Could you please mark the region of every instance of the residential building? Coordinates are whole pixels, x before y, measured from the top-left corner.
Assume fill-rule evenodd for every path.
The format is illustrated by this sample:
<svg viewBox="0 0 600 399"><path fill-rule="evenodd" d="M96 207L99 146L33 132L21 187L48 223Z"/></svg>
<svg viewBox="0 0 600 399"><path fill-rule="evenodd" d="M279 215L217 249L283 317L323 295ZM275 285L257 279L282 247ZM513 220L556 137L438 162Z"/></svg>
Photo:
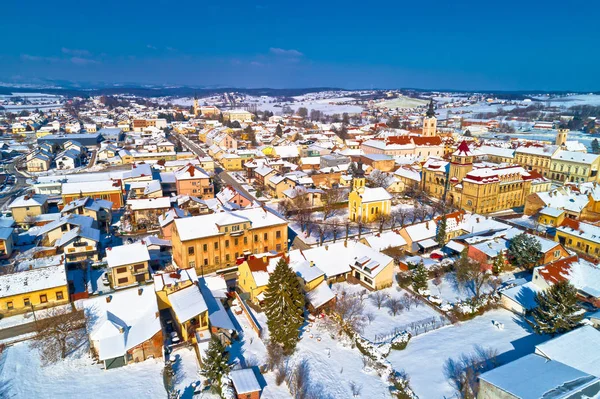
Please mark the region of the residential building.
<svg viewBox="0 0 600 399"><path fill-rule="evenodd" d="M151 278L149 266L150 256L146 245L142 243L133 243L135 244L123 245L106 249L106 260L111 284L113 288L121 288L148 282Z"/></svg>
<svg viewBox="0 0 600 399"><path fill-rule="evenodd" d="M100 361L106 370L144 361L148 359L155 359L163 357L163 336L156 296L152 286L143 287L123 290L103 296L95 297L82 302L86 311L88 324L87 329L92 355Z"/></svg>
<svg viewBox="0 0 600 399"><path fill-rule="evenodd" d="M15 223L22 225L27 225L32 218L48 212L48 199L46 195L38 194L31 194L29 193L16 198L9 206Z"/></svg>
<svg viewBox="0 0 600 399"><path fill-rule="evenodd" d="M562 224L556 228L556 240L566 247L590 255L597 257L600 257L600 226L598 226L580 221L567 218L563 220Z"/></svg>
<svg viewBox="0 0 600 399"><path fill-rule="evenodd" d="M51 266L37 268L9 274L0 275L0 314L4 316L38 310L69 303L69 294L67 278L64 262L59 264Z"/></svg>
<svg viewBox="0 0 600 399"><path fill-rule="evenodd" d="M215 271L235 266L237 259L254 254L275 251L279 252L287 250L287 221L262 208L251 208L232 212L228 211L185 218L175 219L172 235L174 262L180 267L195 267L201 275Z"/></svg>
<svg viewBox="0 0 600 399"><path fill-rule="evenodd" d="M83 181L76 182L62 183L61 190L63 204L67 204L77 199L85 197L89 197L94 199L110 201L112 204L113 210L118 209L124 206L123 195L123 189L121 181L117 180L101 180L85 182Z"/></svg>
<svg viewBox="0 0 600 399"><path fill-rule="evenodd" d="M214 190L212 181L207 173L199 167L190 164L185 166L174 173L176 181L177 195L188 195L197 197L203 199L214 198Z"/></svg>

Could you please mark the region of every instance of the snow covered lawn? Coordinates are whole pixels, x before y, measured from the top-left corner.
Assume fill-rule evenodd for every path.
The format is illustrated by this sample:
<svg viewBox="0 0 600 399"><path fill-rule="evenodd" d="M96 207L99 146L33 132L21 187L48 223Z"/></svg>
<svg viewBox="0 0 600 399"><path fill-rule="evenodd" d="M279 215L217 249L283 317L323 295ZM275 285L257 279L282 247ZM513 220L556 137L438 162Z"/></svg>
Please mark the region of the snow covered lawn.
<svg viewBox="0 0 600 399"><path fill-rule="evenodd" d="M53 398L88 397L113 399L117 397L126 397L165 398L166 394L163 384L162 374L164 363L162 359L151 360L111 370L104 371L99 364L94 364L85 345L65 360L42 368L37 350L31 348L27 342L22 342L6 348L0 359L0 384L2 396L13 398Z"/></svg>
<svg viewBox="0 0 600 399"><path fill-rule="evenodd" d="M3 329L34 322L37 319L42 319L49 316L49 309L35 310L35 319L33 313L29 312L12 316L6 317L0 319L0 330ZM50 309L70 308L72 304L64 304Z"/></svg>
<svg viewBox="0 0 600 399"><path fill-rule="evenodd" d="M379 310L374 299L376 292L369 292L363 303L365 307L365 314L371 314L375 317L372 322L366 325L361 335L366 338L372 341L377 340L377 336L391 334L393 330L401 327L405 327L411 323L433 318L439 319L441 315L423 302L417 306L412 306L409 310L405 309L395 316L392 315L384 302ZM348 293L357 293L363 290L364 287L347 283L340 283L333 286L334 292L341 293L343 289ZM398 299L409 293L398 287L394 281L394 286L379 291L392 298Z"/></svg>
<svg viewBox="0 0 600 399"><path fill-rule="evenodd" d="M294 354L289 362L292 367L302 361L306 361L310 371L309 381L321 398L351 398L350 382L354 381L362 386L361 397L370 398L389 397L388 385L384 382L374 373L364 373L362 357L358 350L342 346L338 341L331 338L330 334L321 321L317 321L306 328ZM237 358L251 364L263 364L266 358L266 350L263 342L249 326L247 321L243 315L238 316L231 313L243 331L243 341L241 345L234 343L231 351L233 359ZM267 385L260 398L270 399L291 398L286 385L276 386L275 381L275 376L272 371L263 375ZM254 313L263 329L263 338L268 336L266 320L264 313Z"/></svg>
<svg viewBox="0 0 600 399"><path fill-rule="evenodd" d="M463 353L472 353L476 346L496 349L499 354L498 360L504 364L524 355L532 353L534 346L549 338L535 334L516 316L505 309L491 311L470 321L442 328L413 338L404 351L392 351L388 358L396 370L405 370L409 375L412 388L420 398L430 398L453 397L454 393L445 376L443 370L444 364L448 358L456 358ZM496 321L504 324L504 330L497 329L491 322Z"/></svg>

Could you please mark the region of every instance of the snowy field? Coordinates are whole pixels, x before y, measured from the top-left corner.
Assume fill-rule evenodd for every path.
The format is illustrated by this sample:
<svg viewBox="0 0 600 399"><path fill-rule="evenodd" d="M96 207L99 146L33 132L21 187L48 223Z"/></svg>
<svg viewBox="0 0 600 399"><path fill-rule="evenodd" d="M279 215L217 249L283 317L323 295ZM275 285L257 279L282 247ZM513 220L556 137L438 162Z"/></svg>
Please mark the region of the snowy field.
<svg viewBox="0 0 600 399"><path fill-rule="evenodd" d="M338 399L351 398L350 382L357 382L362 388L361 397L370 398L389 398L388 385L375 373L363 371L362 355L357 350L344 346L336 340L331 338L329 331L323 321L319 320L306 326L296 350L290 361L290 366L293 367L300 362L306 361L310 370L309 380L312 385L312 389L319 393L319 398L330 399ZM232 359L236 359L247 364L263 364L266 358L266 350L263 343L249 326L247 321L243 315L239 316L231 313L243 331L243 344L234 343L232 350ZM280 386L275 385L275 377L273 371L263 375L267 385L260 398L269 399L291 398L285 383ZM266 320L264 313L255 314L263 329L263 340L268 336Z"/></svg>
<svg viewBox="0 0 600 399"><path fill-rule="evenodd" d="M411 323L433 318L440 320L440 314L429 306L422 302L416 306L412 306L409 310L405 309L395 316L391 314L385 303L379 308L374 300L375 292L369 292L364 301L365 310L365 314L373 314L374 320L367 324L362 332L362 336L372 341L377 340L378 336L391 334L396 329L407 326ZM346 283L333 284L332 290L338 294L344 291L350 294L355 294L363 290L363 286ZM393 286L379 291L384 293L389 298L399 299L409 293L399 287L394 280ZM447 322L444 317L444 322Z"/></svg>
<svg viewBox="0 0 600 399"><path fill-rule="evenodd" d="M45 367L41 365L37 351L31 348L27 342L23 342L7 347L0 358L0 397L20 399L33 398L63 398L86 397L113 399L117 397L123 397L166 398L166 392L163 385L162 373L164 364L162 359L150 360L120 368L106 371L102 369L99 364L94 364L86 345L80 348L64 361Z"/></svg>
<svg viewBox="0 0 600 399"><path fill-rule="evenodd" d="M385 107L390 109L401 108L414 108L425 105L429 102L428 101L419 99L402 96L389 100L382 101L375 104L376 107Z"/></svg>
<svg viewBox="0 0 600 399"><path fill-rule="evenodd" d="M498 360L502 365L534 351L534 346L544 341L550 337L535 335L526 325L511 312L502 309L491 311L470 321L442 328L413 338L404 351L392 351L388 359L397 370L405 370L410 377L411 386L419 397L429 399L454 397L454 392L444 374L443 367L448 358L456 358L464 353L472 353L476 346L498 350L499 355ZM504 330L497 329L491 322L496 321L504 324Z"/></svg>

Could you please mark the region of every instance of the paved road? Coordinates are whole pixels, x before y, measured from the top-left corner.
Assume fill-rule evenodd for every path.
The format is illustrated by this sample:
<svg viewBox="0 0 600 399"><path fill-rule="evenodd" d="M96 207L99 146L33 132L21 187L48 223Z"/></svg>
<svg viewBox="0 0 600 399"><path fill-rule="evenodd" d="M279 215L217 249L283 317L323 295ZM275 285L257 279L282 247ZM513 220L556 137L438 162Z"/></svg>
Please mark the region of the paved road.
<svg viewBox="0 0 600 399"><path fill-rule="evenodd" d="M17 337L21 335L31 333L35 331L35 322L28 323L6 328L0 330L0 340L5 340L5 339Z"/></svg>
<svg viewBox="0 0 600 399"><path fill-rule="evenodd" d="M23 189L27 187L26 181L26 177L24 176L16 169L15 164L17 162L12 162L7 164L5 169L6 173L11 174L15 176L15 183L10 191L7 192L0 195L0 209L4 208L11 201L22 193Z"/></svg>
<svg viewBox="0 0 600 399"><path fill-rule="evenodd" d="M230 185L243 195L249 198L254 199L256 198L245 189L243 188L242 184L229 174L225 170L224 172L220 166L215 160L215 168L216 176L226 185ZM174 135L192 152L198 156L203 157L207 156L203 149L200 148L197 144L190 140L185 136L178 133L171 133Z"/></svg>

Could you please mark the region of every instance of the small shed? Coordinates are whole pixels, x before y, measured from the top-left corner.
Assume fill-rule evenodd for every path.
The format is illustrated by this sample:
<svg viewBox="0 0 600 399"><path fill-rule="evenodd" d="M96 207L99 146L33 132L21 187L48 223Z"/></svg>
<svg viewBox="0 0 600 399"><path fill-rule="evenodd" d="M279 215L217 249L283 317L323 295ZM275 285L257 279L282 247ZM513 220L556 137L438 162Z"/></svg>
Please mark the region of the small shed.
<svg viewBox="0 0 600 399"><path fill-rule="evenodd" d="M231 371L230 376L238 399L258 399L260 396L261 387L255 374L253 369L249 368Z"/></svg>
<svg viewBox="0 0 600 399"><path fill-rule="evenodd" d="M522 315L538 306L535 300L537 294L543 290L532 282L527 282L527 283L507 289L501 292L501 302L503 306L517 314Z"/></svg>

